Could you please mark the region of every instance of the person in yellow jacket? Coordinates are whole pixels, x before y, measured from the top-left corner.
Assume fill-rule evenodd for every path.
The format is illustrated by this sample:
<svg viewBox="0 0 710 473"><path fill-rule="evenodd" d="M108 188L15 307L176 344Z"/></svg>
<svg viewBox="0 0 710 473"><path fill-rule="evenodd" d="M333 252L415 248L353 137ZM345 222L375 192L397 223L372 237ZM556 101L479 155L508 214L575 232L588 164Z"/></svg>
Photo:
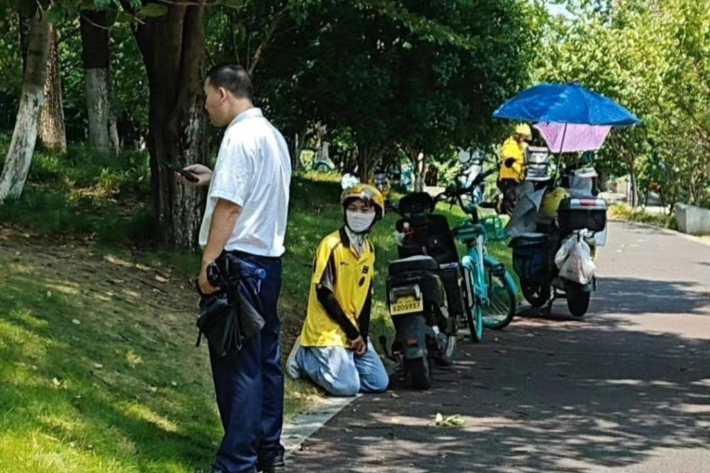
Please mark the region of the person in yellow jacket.
<svg viewBox="0 0 710 473"><path fill-rule="evenodd" d="M374 248L367 235L384 214L384 198L376 187L366 184L358 184L345 190L341 196L345 225L322 240L316 250L306 318L302 332L287 361L287 370L292 377L297 378L303 373L330 394L338 396L353 396L360 392L383 392L388 388L389 378L381 360L368 338L372 301L372 291L375 257Z"/></svg>
<svg viewBox="0 0 710 473"><path fill-rule="evenodd" d="M526 124L521 124L515 127L515 134L506 140L502 146L501 155L501 166L498 179L498 187L503 192L519 184L525 178L524 173L525 155L527 147L526 141L531 139L532 133L530 127Z"/></svg>

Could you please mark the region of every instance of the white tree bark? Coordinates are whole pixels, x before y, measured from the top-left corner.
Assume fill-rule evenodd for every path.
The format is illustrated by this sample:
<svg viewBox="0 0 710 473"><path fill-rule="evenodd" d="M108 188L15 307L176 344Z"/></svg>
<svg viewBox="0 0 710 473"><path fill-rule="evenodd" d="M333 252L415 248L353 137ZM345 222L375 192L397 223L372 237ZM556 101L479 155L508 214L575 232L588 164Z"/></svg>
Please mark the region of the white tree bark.
<svg viewBox="0 0 710 473"><path fill-rule="evenodd" d="M109 43L110 41L108 12L104 11L82 10L80 14L80 31L82 42L82 59L85 76L85 90L89 122L89 142L94 149L106 153L117 153L120 147L116 119L113 112L111 100L110 51Z"/></svg>
<svg viewBox="0 0 710 473"><path fill-rule="evenodd" d="M30 23L27 61L23 79L23 89L19 108L10 147L0 180L0 203L9 198L16 198L20 197L26 181L34 151L38 133L39 117L44 100L44 88L46 77L49 42L49 25L46 19L46 12L41 9L38 3L38 10Z"/></svg>

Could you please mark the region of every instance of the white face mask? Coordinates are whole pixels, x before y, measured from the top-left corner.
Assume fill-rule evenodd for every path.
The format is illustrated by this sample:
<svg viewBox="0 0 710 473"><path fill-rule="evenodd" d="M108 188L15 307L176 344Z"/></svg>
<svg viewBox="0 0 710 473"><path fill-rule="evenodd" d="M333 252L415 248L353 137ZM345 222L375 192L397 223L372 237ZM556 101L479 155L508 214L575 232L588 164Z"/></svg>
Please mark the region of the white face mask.
<svg viewBox="0 0 710 473"><path fill-rule="evenodd" d="M351 230L356 233L364 233L369 230L373 223L375 218L376 214L375 212L369 212L365 213L354 211L347 210L346 213L347 224L350 229Z"/></svg>

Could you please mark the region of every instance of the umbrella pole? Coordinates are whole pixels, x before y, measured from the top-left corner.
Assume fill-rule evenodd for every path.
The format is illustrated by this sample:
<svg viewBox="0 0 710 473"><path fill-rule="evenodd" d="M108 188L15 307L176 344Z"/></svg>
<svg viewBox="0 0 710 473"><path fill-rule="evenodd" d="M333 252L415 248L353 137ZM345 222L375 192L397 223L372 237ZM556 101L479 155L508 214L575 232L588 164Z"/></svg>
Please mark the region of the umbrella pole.
<svg viewBox="0 0 710 473"><path fill-rule="evenodd" d="M558 154L558 161L554 177L553 184L557 179L561 162L562 152L564 148L564 143L565 141L567 128L568 124L566 122L563 129L563 133L559 151Z"/></svg>

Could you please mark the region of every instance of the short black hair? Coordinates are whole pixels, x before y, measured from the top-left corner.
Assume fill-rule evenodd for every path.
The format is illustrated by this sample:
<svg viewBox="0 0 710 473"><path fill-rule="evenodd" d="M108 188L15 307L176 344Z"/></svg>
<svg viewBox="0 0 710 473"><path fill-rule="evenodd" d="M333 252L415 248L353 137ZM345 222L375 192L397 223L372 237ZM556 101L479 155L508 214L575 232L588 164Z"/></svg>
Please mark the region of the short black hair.
<svg viewBox="0 0 710 473"><path fill-rule="evenodd" d="M208 71L206 77L210 84L217 88L222 87L229 91L237 97L252 100L254 92L252 83L248 73L243 66L234 64L221 64L213 67Z"/></svg>

